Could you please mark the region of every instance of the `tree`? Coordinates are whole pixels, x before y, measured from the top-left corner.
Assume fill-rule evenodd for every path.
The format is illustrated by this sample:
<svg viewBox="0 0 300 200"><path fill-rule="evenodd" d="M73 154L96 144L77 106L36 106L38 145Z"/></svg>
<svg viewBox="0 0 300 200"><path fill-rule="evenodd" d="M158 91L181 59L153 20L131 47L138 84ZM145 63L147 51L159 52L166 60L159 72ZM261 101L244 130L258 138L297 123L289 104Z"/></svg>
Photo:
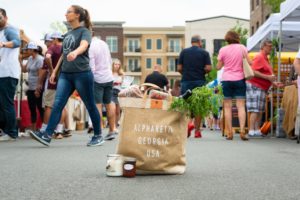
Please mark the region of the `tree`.
<svg viewBox="0 0 300 200"><path fill-rule="evenodd" d="M248 37L249 30L247 28L243 28L243 25L239 23L241 22L237 21L237 24L230 30L237 32L240 36L240 43L246 46Z"/></svg>
<svg viewBox="0 0 300 200"><path fill-rule="evenodd" d="M271 6L272 12L272 13L276 13L280 12L280 4L284 1L286 0L264 0L264 3L270 6Z"/></svg>
<svg viewBox="0 0 300 200"><path fill-rule="evenodd" d="M50 26L51 32L56 31L58 31L62 33L63 34L67 32L67 28L65 24L61 22L57 21L53 22L50 24Z"/></svg>

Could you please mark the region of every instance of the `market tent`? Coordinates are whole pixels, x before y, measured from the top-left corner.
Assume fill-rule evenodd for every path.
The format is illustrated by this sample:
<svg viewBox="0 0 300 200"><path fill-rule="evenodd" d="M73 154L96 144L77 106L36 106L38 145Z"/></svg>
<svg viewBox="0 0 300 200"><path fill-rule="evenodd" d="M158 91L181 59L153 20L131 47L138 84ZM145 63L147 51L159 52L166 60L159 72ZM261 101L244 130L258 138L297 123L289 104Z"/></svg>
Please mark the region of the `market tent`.
<svg viewBox="0 0 300 200"><path fill-rule="evenodd" d="M277 38L280 30L280 23L281 15L280 13L276 13L271 15L267 21L258 29L256 33L247 40L247 47L248 51L259 51L259 45L261 41L265 39L269 39L272 40L273 38ZM293 52L298 51L299 45L299 43L295 41L300 41L300 22L289 21L287 22L283 22L282 24L281 47L281 51L286 52Z"/></svg>
<svg viewBox="0 0 300 200"><path fill-rule="evenodd" d="M300 1L298 0L286 0L285 2L281 3L280 8L280 20L283 21L300 21Z"/></svg>

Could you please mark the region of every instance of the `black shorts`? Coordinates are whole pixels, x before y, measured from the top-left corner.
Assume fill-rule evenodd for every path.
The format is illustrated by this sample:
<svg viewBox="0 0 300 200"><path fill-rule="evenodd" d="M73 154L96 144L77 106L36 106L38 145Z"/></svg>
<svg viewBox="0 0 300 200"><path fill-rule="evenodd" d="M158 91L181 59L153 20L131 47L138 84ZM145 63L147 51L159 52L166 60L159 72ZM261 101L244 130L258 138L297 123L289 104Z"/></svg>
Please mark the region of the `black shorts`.
<svg viewBox="0 0 300 200"><path fill-rule="evenodd" d="M94 82L94 97L96 104L107 104L111 103L112 97L112 90L113 82L104 83L100 83Z"/></svg>

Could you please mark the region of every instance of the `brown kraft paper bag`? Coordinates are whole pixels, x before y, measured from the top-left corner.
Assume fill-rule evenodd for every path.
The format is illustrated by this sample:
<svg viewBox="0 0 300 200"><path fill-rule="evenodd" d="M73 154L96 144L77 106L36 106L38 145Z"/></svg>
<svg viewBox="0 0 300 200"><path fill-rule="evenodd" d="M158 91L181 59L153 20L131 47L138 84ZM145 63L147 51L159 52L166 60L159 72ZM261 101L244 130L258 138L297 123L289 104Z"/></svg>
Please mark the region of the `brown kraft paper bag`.
<svg viewBox="0 0 300 200"><path fill-rule="evenodd" d="M122 97L120 100L120 104L123 110L121 121L121 127L119 137L119 141L117 149L117 153L125 156L134 157L137 159L136 168L137 166L137 174L182 174L185 172L186 164L185 152L186 136L186 129L187 119L183 114L176 112L159 109L145 108L155 104L160 105L165 105L165 103L157 102L162 100L138 99L134 99L134 103L131 107L128 103L122 106ZM131 99L126 98L127 102Z"/></svg>

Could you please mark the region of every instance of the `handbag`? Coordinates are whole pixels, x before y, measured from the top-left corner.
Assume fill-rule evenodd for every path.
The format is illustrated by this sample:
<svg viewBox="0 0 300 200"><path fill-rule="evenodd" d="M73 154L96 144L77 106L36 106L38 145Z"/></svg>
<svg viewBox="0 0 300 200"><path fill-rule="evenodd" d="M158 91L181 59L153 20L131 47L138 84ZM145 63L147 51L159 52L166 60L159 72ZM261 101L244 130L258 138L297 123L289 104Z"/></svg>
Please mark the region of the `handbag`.
<svg viewBox="0 0 300 200"><path fill-rule="evenodd" d="M72 116L75 122L76 121L80 121L81 119L81 107L79 102L75 107L74 111L72 115Z"/></svg>
<svg viewBox="0 0 300 200"><path fill-rule="evenodd" d="M254 73L250 65L249 64L244 52L242 48L241 48L243 55L243 68L244 76L246 80L250 79L254 77Z"/></svg>

